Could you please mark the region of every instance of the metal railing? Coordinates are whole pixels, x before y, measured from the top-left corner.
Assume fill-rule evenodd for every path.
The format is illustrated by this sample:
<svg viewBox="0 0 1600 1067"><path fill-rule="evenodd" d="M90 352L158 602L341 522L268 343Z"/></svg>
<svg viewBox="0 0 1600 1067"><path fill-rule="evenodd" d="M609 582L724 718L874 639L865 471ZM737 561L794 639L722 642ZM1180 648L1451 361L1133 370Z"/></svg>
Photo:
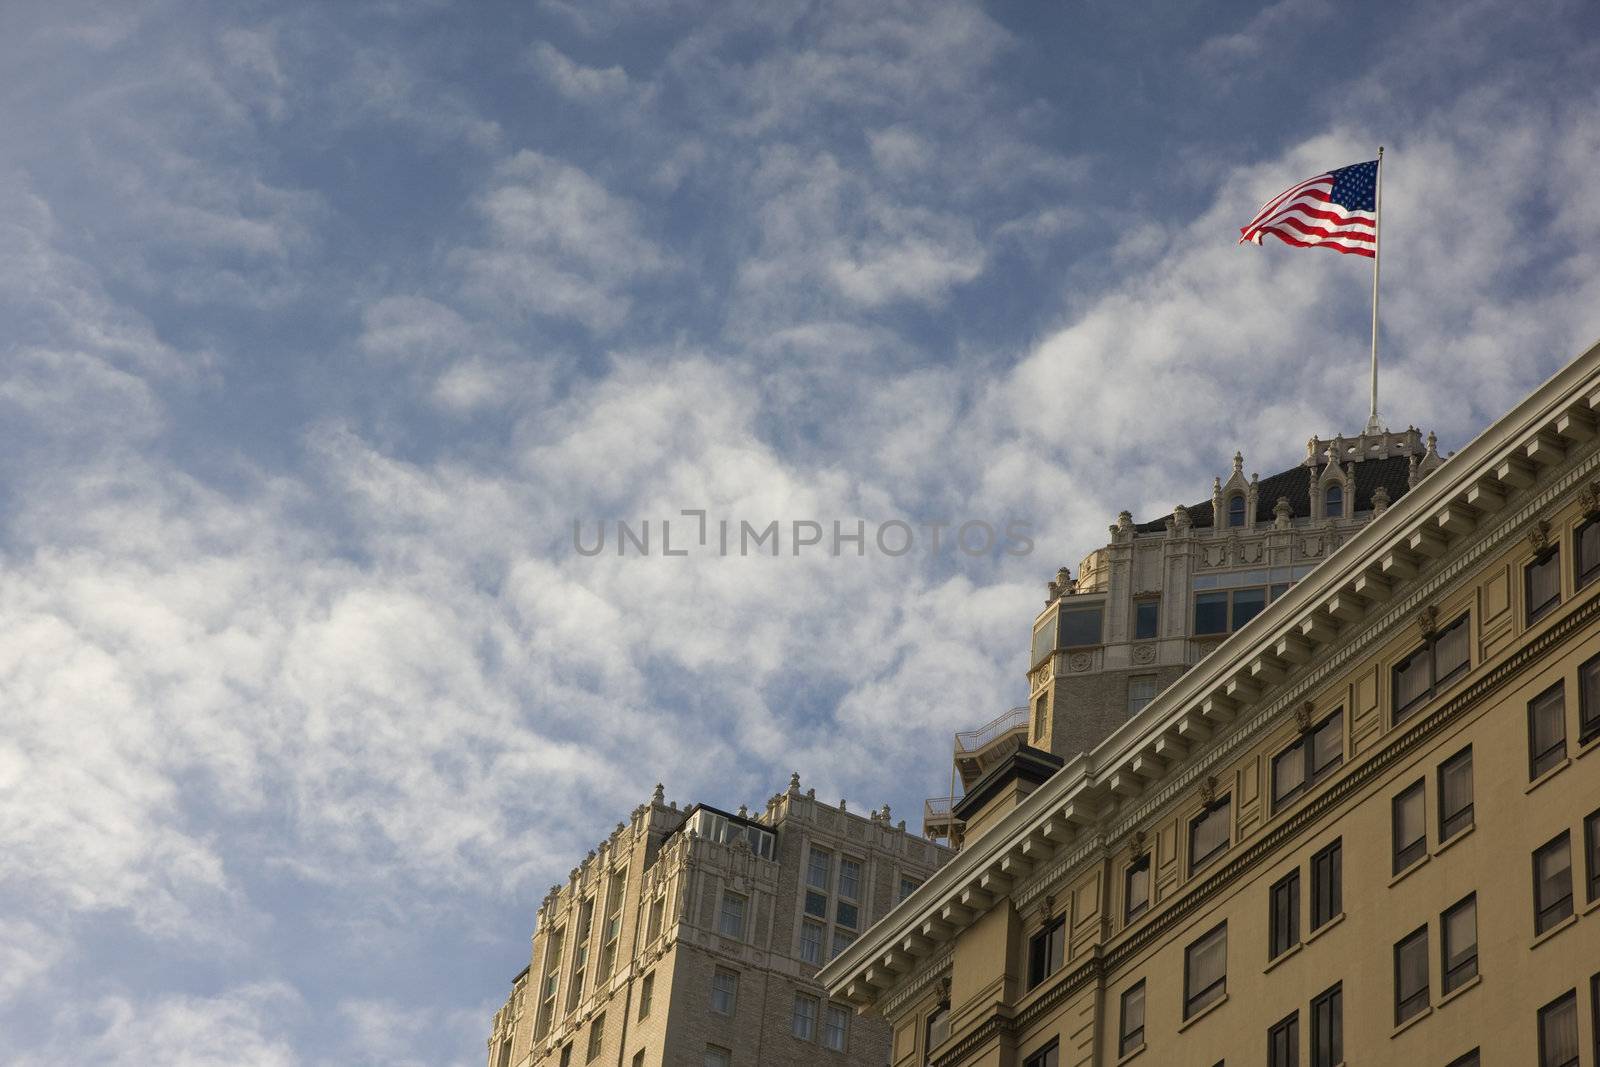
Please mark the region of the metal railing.
<svg viewBox="0 0 1600 1067"><path fill-rule="evenodd" d="M1029 725L1029 708L1025 706L1018 706L1007 711L988 723L974 730L955 733L955 749L957 753L968 753L977 752L998 738L1019 728L1024 729Z"/></svg>
<svg viewBox="0 0 1600 1067"><path fill-rule="evenodd" d="M951 815L954 804L959 798L951 796L930 798L925 799L924 812L925 823L929 818L942 819Z"/></svg>

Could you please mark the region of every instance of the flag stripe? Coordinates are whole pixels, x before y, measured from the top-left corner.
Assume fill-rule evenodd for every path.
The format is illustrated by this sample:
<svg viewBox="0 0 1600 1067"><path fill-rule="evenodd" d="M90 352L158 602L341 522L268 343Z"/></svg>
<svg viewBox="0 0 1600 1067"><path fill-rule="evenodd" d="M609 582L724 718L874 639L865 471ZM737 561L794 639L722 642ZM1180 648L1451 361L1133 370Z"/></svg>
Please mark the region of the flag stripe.
<svg viewBox="0 0 1600 1067"><path fill-rule="evenodd" d="M1343 253L1373 257L1376 240L1376 215L1371 195L1377 167L1374 163L1356 165L1325 173L1295 184L1266 203L1241 231L1240 243L1261 243L1264 235L1269 234L1294 247L1326 247Z"/></svg>

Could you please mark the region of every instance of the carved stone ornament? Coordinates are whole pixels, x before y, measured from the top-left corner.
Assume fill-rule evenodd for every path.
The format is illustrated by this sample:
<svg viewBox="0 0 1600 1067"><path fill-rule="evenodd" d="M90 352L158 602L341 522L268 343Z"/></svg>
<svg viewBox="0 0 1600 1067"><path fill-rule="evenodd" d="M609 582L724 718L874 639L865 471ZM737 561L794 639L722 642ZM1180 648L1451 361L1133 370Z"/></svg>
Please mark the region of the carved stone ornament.
<svg viewBox="0 0 1600 1067"><path fill-rule="evenodd" d="M1417 627L1422 638L1426 640L1432 638L1436 632L1438 615L1437 609L1430 605L1420 610L1417 619Z"/></svg>
<svg viewBox="0 0 1600 1067"><path fill-rule="evenodd" d="M939 980L938 987L938 996L939 1008L948 1009L950 1001L951 991L951 980L949 976L944 976Z"/></svg>
<svg viewBox="0 0 1600 1067"><path fill-rule="evenodd" d="M1218 782L1215 776L1209 776L1201 783L1199 793L1202 804L1208 807L1215 802Z"/></svg>
<svg viewBox="0 0 1600 1067"><path fill-rule="evenodd" d="M1135 858L1143 852L1147 841L1147 835L1143 828L1134 831L1130 841L1130 846L1133 857Z"/></svg>
<svg viewBox="0 0 1600 1067"><path fill-rule="evenodd" d="M1600 511L1600 482L1590 482L1580 494L1579 499L1580 508L1585 516L1591 516Z"/></svg>
<svg viewBox="0 0 1600 1067"><path fill-rule="evenodd" d="M1529 533L1529 541L1531 546L1536 553L1541 553L1549 546L1550 523L1545 520L1538 520Z"/></svg>
<svg viewBox="0 0 1600 1067"><path fill-rule="evenodd" d="M1314 705L1308 701L1301 704L1296 710L1295 715L1297 726L1302 734L1309 733L1314 725Z"/></svg>
<svg viewBox="0 0 1600 1067"><path fill-rule="evenodd" d="M1087 671L1092 664L1092 659L1089 654L1080 652L1071 655L1068 660L1069 671L1080 672Z"/></svg>
<svg viewBox="0 0 1600 1067"><path fill-rule="evenodd" d="M1135 663L1145 664L1154 662L1156 655L1156 647L1152 644L1135 645L1132 651L1132 658Z"/></svg>
<svg viewBox="0 0 1600 1067"><path fill-rule="evenodd" d="M1043 897L1040 906L1040 915L1041 921L1049 921L1053 914L1055 901L1053 895L1048 894Z"/></svg>

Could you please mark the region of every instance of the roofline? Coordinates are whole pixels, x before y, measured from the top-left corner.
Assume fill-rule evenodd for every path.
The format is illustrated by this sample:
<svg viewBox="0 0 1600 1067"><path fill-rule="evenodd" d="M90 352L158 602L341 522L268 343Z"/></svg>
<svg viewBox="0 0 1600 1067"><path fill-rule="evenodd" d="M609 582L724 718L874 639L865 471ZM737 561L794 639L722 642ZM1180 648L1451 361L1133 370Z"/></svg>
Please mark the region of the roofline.
<svg viewBox="0 0 1600 1067"><path fill-rule="evenodd" d="M1232 706L1255 703L1259 694L1237 701L1219 695L1256 661L1274 654L1270 646L1299 637L1349 584L1364 581L1381 548L1404 549L1406 541L1439 537L1451 504L1476 492L1490 461L1539 463L1535 454L1545 436L1582 401L1585 437L1593 435L1594 413L1600 413L1600 346L1599 342L1566 365L1350 539L1290 591L1220 645L1093 750L1078 755L948 863L820 972L817 978L835 995L856 979L864 981L872 964L900 954L899 943L931 922L944 924L940 911L965 899L975 891L980 901L993 874L1001 886L1013 880L996 868L1020 838L1045 833L1057 822L1093 819L1094 809L1073 812L1073 802L1110 777L1107 772L1132 760L1163 734L1193 716L1204 716L1217 702ZM868 995L857 1002L874 1002L882 997ZM885 993L901 984L892 980Z"/></svg>

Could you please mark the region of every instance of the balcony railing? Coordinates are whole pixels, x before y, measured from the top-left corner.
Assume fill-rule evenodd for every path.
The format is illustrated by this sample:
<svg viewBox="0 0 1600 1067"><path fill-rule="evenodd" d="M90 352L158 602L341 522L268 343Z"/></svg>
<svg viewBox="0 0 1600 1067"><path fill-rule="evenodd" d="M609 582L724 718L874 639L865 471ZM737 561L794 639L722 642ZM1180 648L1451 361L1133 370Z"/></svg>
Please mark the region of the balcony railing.
<svg viewBox="0 0 1600 1067"><path fill-rule="evenodd" d="M957 753L971 753L979 751L1000 737L1017 729L1026 729L1029 721L1029 707L1019 706L1011 709L975 730L955 733L955 748Z"/></svg>

